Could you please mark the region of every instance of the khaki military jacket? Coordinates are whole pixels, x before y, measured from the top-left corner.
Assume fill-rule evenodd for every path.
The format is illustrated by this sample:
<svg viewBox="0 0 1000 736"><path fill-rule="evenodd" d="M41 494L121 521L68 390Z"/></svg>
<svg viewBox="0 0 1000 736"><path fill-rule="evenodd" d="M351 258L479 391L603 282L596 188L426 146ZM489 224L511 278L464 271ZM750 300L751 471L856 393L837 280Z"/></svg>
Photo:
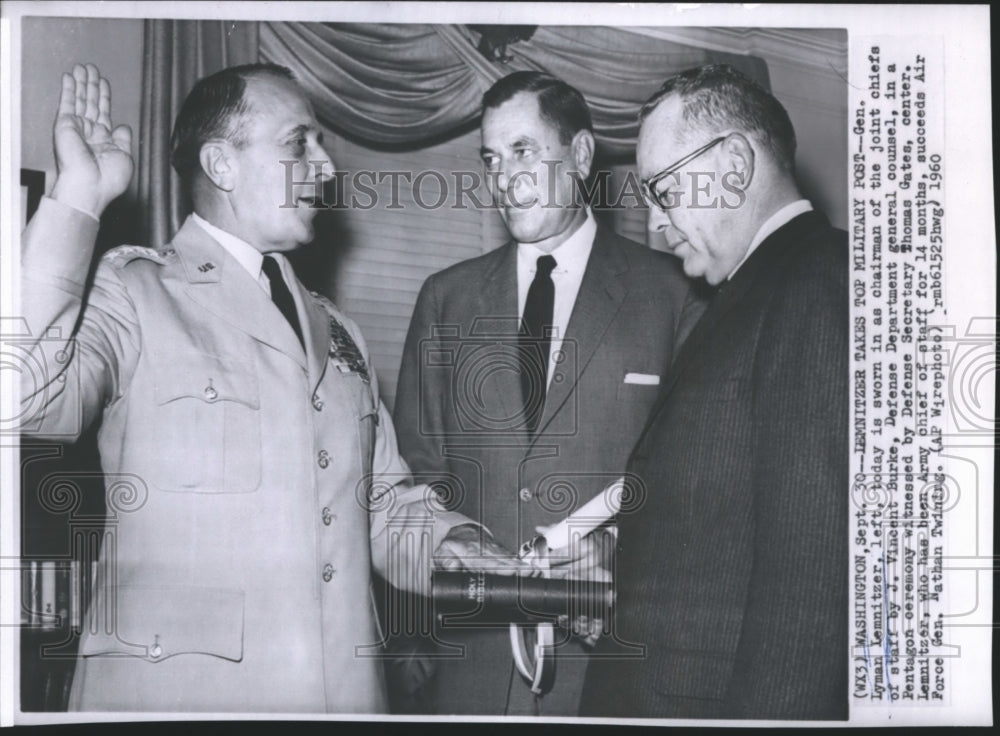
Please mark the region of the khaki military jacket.
<svg viewBox="0 0 1000 736"><path fill-rule="evenodd" d="M101 258L92 286L84 287L98 223L84 214L46 198L23 237L21 306L30 336L23 346L36 370L26 371L22 410L26 429L38 435L71 439L94 421L101 421L98 437L108 508L98 574L81 642L70 707L89 710L260 712L381 712L385 707L379 630L372 597L372 566L402 586L425 587L431 551L451 526L468 520L440 509L423 486L411 487L360 331L329 301L304 289L280 257L304 333L305 348L264 291L225 250L190 219L164 250L123 245Z"/></svg>

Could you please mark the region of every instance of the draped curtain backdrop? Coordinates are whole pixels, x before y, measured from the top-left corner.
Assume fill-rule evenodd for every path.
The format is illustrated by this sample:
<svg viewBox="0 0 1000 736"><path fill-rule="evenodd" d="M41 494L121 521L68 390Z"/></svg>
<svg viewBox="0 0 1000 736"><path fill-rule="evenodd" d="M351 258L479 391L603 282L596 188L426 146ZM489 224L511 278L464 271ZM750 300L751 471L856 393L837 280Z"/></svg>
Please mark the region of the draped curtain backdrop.
<svg viewBox="0 0 1000 736"><path fill-rule="evenodd" d="M179 112L184 99L199 78L233 65L256 62L259 54L259 24L255 22L148 20L144 24L143 97L141 104L138 179L144 242L159 247L168 243L190 211L190 205L170 164L170 138L173 122Z"/></svg>
<svg viewBox="0 0 1000 736"><path fill-rule="evenodd" d="M530 39L509 44L507 64L488 60L478 52L479 34L463 26L273 22L208 22L157 20L146 23L144 73L147 82L141 122L140 198L147 217L148 243L163 244L176 231L188 209L169 165L169 129L183 99L197 78L229 65L259 60L285 65L293 71L313 101L319 121L323 126L371 146L417 146L459 133L478 118L481 95L498 79L517 70L541 70L562 78L582 92L591 109L599 150L612 156L631 156L636 145L638 108L672 73L706 63L729 63L769 88L767 68L763 59L686 45L676 40L684 31L649 28L539 26Z"/></svg>
<svg viewBox="0 0 1000 736"><path fill-rule="evenodd" d="M653 29L539 26L531 39L511 44L507 50L512 59L505 64L489 61L476 50L480 34L460 25L435 25L335 24L277 22L260 24L261 58L290 67L313 98L322 124L371 144L415 144L443 136L477 119L482 94L499 78L518 70L543 70L563 79L583 93L591 109L598 144L608 153L627 156L635 149L638 107L674 72L706 63L728 62L768 87L766 64L758 58L698 48L664 39Z"/></svg>

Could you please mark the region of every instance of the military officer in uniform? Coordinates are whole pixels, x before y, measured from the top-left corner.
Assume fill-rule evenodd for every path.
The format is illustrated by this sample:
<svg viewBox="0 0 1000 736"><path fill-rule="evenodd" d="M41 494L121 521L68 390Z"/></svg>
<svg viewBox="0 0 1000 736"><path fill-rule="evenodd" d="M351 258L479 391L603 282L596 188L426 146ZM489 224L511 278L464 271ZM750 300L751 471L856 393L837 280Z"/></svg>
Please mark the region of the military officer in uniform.
<svg viewBox="0 0 1000 736"><path fill-rule="evenodd" d="M380 712L385 708L377 622L371 601L372 566L401 588L425 591L433 552L456 564L476 565L480 554L498 553L463 516L444 511L423 486L411 487L360 331L330 301L301 287L283 254L312 239L316 186L285 193L285 183L328 177L333 173L312 108L286 68L260 64L226 69L197 83L176 120L171 158L192 196L194 212L165 249L123 246L101 258L92 286L86 285L100 214L128 185L133 167L130 130L111 123L109 85L91 64L64 75L54 134L58 178L22 237L22 308L35 339L29 348L40 370L28 376L22 399L39 435L72 436L99 419L99 447L108 490L109 535L105 539L71 695L71 708L102 711ZM407 544L403 532L413 532L419 544ZM490 566L518 563L492 559Z"/></svg>

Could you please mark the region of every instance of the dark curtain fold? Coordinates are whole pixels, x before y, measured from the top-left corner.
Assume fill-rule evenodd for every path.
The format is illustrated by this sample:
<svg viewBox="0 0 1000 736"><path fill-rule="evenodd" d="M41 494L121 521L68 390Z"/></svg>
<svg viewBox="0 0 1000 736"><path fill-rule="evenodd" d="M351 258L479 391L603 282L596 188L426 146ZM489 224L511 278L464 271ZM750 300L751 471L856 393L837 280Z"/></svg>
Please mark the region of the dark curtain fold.
<svg viewBox="0 0 1000 736"><path fill-rule="evenodd" d="M637 135L636 117L640 106L673 73L699 64L728 62L768 87L767 67L762 59L689 46L625 28L540 26L530 40L510 44L507 51L513 57L506 65L484 59L476 49L479 35L462 26L310 23L263 22L260 36L261 58L285 65L294 71L314 100L320 122L334 130L375 145L417 144L454 133L477 119L481 95L494 81L513 71L531 69L547 71L566 80L584 94L592 111L598 143L608 155L632 155Z"/></svg>
<svg viewBox="0 0 1000 736"><path fill-rule="evenodd" d="M321 124L361 140L387 144L415 143L440 137L474 119L482 92L488 87L477 73L431 25L263 23L261 30L261 56L265 59L291 68L312 98Z"/></svg>
<svg viewBox="0 0 1000 736"><path fill-rule="evenodd" d="M187 94L199 78L229 66L258 61L259 27L258 22L150 20L145 22L144 33L143 77L145 85L141 107L138 174L140 208L143 214L142 231L143 242L158 247L170 241L190 211L190 205L170 164L170 136L173 122Z"/></svg>

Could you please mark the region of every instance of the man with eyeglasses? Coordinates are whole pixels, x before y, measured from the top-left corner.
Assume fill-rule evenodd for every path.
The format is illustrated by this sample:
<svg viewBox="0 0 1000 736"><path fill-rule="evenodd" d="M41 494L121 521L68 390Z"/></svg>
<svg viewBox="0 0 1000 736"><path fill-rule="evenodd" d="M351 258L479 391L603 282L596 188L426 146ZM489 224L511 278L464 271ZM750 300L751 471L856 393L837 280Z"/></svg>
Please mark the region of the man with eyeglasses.
<svg viewBox="0 0 1000 736"><path fill-rule="evenodd" d="M663 232L669 251L683 260L685 272L716 287L716 293L675 360L627 469L648 481L648 492L642 513L619 518L616 629L620 639L646 647L643 659L614 658L617 642L602 639L591 662L583 697L584 715L780 719L843 719L847 718L848 306L846 234L836 229L800 195L794 176L795 134L787 114L776 98L727 65L693 68L670 79L642 109L637 157L652 228Z"/></svg>

